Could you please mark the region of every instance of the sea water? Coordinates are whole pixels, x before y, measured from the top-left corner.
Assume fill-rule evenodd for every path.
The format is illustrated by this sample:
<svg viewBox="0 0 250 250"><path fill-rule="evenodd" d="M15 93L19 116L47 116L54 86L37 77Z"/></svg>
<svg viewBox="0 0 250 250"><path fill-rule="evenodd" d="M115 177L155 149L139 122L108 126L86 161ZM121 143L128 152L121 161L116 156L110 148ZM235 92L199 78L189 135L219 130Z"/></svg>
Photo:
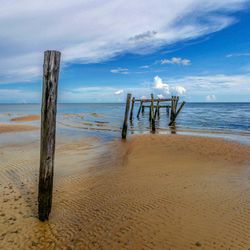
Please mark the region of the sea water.
<svg viewBox="0 0 250 250"><path fill-rule="evenodd" d="M156 123L157 133L169 133L201 135L226 138L246 142L250 142L250 103L186 103L179 115L176 121L176 127L174 130L169 128L169 115L163 107L160 112L160 119L156 119ZM57 113L57 133L62 134L72 134L72 136L82 135L97 136L106 139L115 138L119 138L124 117L125 104L121 103L83 103L81 104L58 104ZM9 123L10 119L17 116L21 116L29 114L40 114L41 104L0 104L0 122ZM128 122L128 134L133 133L133 134L150 133L149 109L145 107L145 112L137 118L137 114L139 106L137 103L134 108L133 120ZM40 121L26 123L29 124L39 125Z"/></svg>

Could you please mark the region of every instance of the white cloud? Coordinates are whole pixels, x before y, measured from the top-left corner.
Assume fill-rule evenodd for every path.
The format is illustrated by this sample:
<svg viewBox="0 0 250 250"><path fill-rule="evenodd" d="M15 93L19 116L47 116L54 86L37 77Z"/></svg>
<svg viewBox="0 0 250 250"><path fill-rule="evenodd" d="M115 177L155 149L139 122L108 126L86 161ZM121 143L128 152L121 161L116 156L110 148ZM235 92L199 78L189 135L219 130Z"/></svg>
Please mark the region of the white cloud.
<svg viewBox="0 0 250 250"><path fill-rule="evenodd" d="M212 94L213 95L207 95L206 97L206 101L211 102L216 101L216 96Z"/></svg>
<svg viewBox="0 0 250 250"><path fill-rule="evenodd" d="M14 99L11 99L11 102L14 103L36 103L40 102L41 97L41 93L34 91L25 90L21 89L0 89L0 97L1 103L9 103L10 101L10 97L14 97Z"/></svg>
<svg viewBox="0 0 250 250"><path fill-rule="evenodd" d="M186 89L182 86L178 85L174 86L170 86L169 84L163 82L163 81L159 76L155 76L154 79L153 88L157 90L161 90L165 93L163 94L173 94L182 96L186 93ZM162 93L161 93L157 95L162 95Z"/></svg>
<svg viewBox="0 0 250 250"><path fill-rule="evenodd" d="M160 94L159 94L156 96L160 99L163 99L164 97L164 95Z"/></svg>
<svg viewBox="0 0 250 250"><path fill-rule="evenodd" d="M115 95L120 95L124 93L124 90L119 90L115 92Z"/></svg>
<svg viewBox="0 0 250 250"><path fill-rule="evenodd" d="M222 92L230 91L234 93L238 91L245 91L249 88L250 78L250 74L235 75L217 74L215 75L211 75L191 76L187 76L182 78L172 79L168 79L169 84L179 84L177 83L185 84L185 87L191 92L195 91L196 92L201 91L205 92L218 91L224 91Z"/></svg>
<svg viewBox="0 0 250 250"><path fill-rule="evenodd" d="M151 66L148 65L144 65L139 68L143 69L147 69Z"/></svg>
<svg viewBox="0 0 250 250"><path fill-rule="evenodd" d="M186 93L186 89L182 86L173 86L175 87L171 87L171 90L177 94L178 95L182 96Z"/></svg>
<svg viewBox="0 0 250 250"><path fill-rule="evenodd" d="M108 86L97 86L93 87L87 86L75 88L63 89L59 88L59 102L117 102L124 101L127 93L131 93L134 97L150 98L150 94L152 93L160 98L162 96L166 97L172 94L181 95L179 96L185 95L185 98L191 101L203 101L207 99L206 97L213 99L213 95L221 101L250 101L249 97L250 95L250 74L246 75L224 75L187 76L182 78L164 78L164 80L158 76L154 78L153 84L149 81L139 85L139 83L133 87L128 87L124 86L122 89ZM27 91L27 89L0 89L0 98L1 102L9 102L11 96L15 96L15 102L40 102L41 94L39 91ZM121 93L121 89L124 95L114 94L117 93ZM166 88L168 91L164 91Z"/></svg>
<svg viewBox="0 0 250 250"><path fill-rule="evenodd" d="M179 57L173 57L170 59L163 59L159 62L162 64L172 64L183 65L185 66L190 65L191 61L188 59L183 59Z"/></svg>
<svg viewBox="0 0 250 250"><path fill-rule="evenodd" d="M56 0L52 2L41 0L32 1L28 0L1 1L0 24L0 36L1 40L0 49L0 77L2 82L25 81L29 80L36 76L41 74L43 51L50 49L56 49L62 51L62 63L69 63L75 62L82 63L96 63L105 61L123 53L132 53L141 54L150 53L165 45L170 45L180 41L192 39L221 30L235 22L235 20L230 13L242 9L247 0L209 0L205 1L195 0L184 0L180 1L170 0L127 1L123 0L116 1L110 0L103 1L97 0Z"/></svg>
<svg viewBox="0 0 250 250"><path fill-rule="evenodd" d="M156 89L162 90L167 94L169 94L169 85L167 83L163 83L162 79L158 76L155 76L154 78L154 82L153 87Z"/></svg>
<svg viewBox="0 0 250 250"><path fill-rule="evenodd" d="M229 57L237 57L246 56L250 56L250 53L246 53L248 52L244 53L237 53L229 54L225 57L231 58Z"/></svg>
<svg viewBox="0 0 250 250"><path fill-rule="evenodd" d="M127 68L122 68L118 67L120 68L112 69L110 71L111 73L118 74L129 74L129 72Z"/></svg>
<svg viewBox="0 0 250 250"><path fill-rule="evenodd" d="M152 92L152 88L150 87L127 87L123 89L119 89L109 86L101 86L91 87L86 86L86 87L73 88L69 89L62 89L60 93L59 94L59 102L77 102L81 103L98 102L96 103L103 102L117 102L124 101L127 93L131 93L133 96L138 97L144 95L149 96Z"/></svg>

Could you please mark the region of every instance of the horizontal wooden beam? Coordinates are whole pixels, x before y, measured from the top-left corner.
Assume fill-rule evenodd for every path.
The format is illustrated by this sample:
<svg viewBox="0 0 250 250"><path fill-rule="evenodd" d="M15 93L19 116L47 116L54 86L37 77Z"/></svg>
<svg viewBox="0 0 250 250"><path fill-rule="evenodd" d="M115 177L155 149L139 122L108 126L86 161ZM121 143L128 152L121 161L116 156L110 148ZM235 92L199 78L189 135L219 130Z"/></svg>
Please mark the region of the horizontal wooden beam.
<svg viewBox="0 0 250 250"><path fill-rule="evenodd" d="M162 102L171 101L172 99L173 98L168 98L166 99L155 99L154 102ZM153 100L149 99L135 99L135 102L150 102Z"/></svg>
<svg viewBox="0 0 250 250"><path fill-rule="evenodd" d="M172 106L168 105L154 105L154 109L155 107L164 108L169 108ZM142 105L142 107L149 108L151 108L151 105Z"/></svg>

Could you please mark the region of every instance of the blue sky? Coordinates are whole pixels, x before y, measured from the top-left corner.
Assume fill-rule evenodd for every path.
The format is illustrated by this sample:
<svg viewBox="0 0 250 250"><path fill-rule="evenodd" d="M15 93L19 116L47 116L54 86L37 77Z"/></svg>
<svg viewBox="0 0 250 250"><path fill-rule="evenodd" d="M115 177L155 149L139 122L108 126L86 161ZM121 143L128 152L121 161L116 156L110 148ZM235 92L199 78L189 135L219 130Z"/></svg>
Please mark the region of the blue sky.
<svg viewBox="0 0 250 250"><path fill-rule="evenodd" d="M178 94L181 98L191 102L215 101L222 102L239 101L250 102L250 1L242 0L227 0L216 1L184 0L180 1L168 0L143 1L139 0L131 2L120 0L114 1L86 0L60 1L48 2L40 0L34 1L25 0L21 1L16 0L8 1L1 0L0 25L0 103L6 103L41 102L43 52L48 49L54 49L62 51L62 58L59 87L59 102L123 102L127 92L131 92L136 97L149 96L151 92L160 97Z"/></svg>

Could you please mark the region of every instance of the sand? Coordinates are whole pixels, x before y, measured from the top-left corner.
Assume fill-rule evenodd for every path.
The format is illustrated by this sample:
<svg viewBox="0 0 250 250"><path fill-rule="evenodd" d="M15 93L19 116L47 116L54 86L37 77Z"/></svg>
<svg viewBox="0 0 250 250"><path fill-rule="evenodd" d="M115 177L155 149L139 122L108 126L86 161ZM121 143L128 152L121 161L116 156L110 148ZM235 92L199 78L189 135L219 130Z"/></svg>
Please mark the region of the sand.
<svg viewBox="0 0 250 250"><path fill-rule="evenodd" d="M36 202L37 192L37 178L39 163L39 143L35 142L22 145L12 145L0 149L1 158L0 167L0 249L167 249L249 249L250 243L250 199L250 147L218 139L173 135L165 136L153 135L130 136L128 142L114 141L105 147L95 138L75 141L61 140L57 142L53 207L49 222L42 223L37 220L37 206Z"/></svg>
<svg viewBox="0 0 250 250"><path fill-rule="evenodd" d="M23 116L12 118L11 121L14 122L27 122L40 120L40 116L38 115L25 115L27 116Z"/></svg>
<svg viewBox="0 0 250 250"><path fill-rule="evenodd" d="M38 129L38 127L37 126L29 125L16 125L0 123L0 134L2 133L19 132L30 131Z"/></svg>

